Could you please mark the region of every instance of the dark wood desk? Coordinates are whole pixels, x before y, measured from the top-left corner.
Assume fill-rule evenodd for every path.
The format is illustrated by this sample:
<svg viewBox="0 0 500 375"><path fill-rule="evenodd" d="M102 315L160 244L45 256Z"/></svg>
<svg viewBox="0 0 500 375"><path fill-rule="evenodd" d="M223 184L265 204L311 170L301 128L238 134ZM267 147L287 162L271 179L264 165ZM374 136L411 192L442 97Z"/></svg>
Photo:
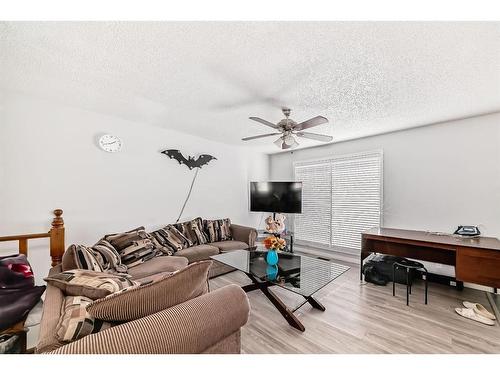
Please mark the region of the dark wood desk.
<svg viewBox="0 0 500 375"><path fill-rule="evenodd" d="M379 253L410 258L455 266L456 281L473 283L500 289L500 240L492 237L464 238L451 235L420 231L406 230L387 228L374 228L362 234L361 259L361 278L363 260L372 253Z"/></svg>

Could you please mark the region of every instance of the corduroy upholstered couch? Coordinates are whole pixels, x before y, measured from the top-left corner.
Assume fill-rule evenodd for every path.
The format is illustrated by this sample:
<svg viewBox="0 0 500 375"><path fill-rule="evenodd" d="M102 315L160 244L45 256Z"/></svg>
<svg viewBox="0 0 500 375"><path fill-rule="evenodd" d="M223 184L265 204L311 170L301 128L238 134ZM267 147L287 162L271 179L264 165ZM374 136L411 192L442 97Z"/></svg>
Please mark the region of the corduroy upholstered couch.
<svg viewBox="0 0 500 375"><path fill-rule="evenodd" d="M64 346L57 340L55 333L64 301L64 293L58 288L48 284L44 304L44 310L40 327L40 335L36 349L37 353L72 354L151 354L212 353L239 353L241 348L240 341L240 328L248 321L249 305L246 294L239 286L229 285L197 297L146 317L121 324L97 333L91 334ZM153 258L127 270L134 280L144 280L184 268L189 263L201 261L221 252L247 248L254 245L257 234L255 229L231 223L232 240L216 242L195 246L178 251L174 256L162 256ZM214 261L208 276L213 277L230 271L233 269ZM63 264L52 267L48 276L62 272L65 260L63 255Z"/></svg>

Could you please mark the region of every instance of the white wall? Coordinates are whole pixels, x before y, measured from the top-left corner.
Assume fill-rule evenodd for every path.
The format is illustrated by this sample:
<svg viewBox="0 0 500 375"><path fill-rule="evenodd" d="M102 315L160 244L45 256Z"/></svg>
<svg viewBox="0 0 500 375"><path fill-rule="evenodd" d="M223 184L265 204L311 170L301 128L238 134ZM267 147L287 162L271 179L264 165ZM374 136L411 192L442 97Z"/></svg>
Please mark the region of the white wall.
<svg viewBox="0 0 500 375"><path fill-rule="evenodd" d="M485 235L500 237L500 113L455 121L388 134L301 150L290 153L275 154L270 157L270 177L275 180L287 180L293 178L293 162L297 161L378 149L382 149L384 153L384 189L383 224L387 227L450 232L460 224L479 225Z"/></svg>
<svg viewBox="0 0 500 375"><path fill-rule="evenodd" d="M210 218L230 217L234 223L256 225L261 217L248 212L248 181L266 179L268 174L268 159L266 155L256 154L248 149L209 141L177 132L72 108L60 106L18 94L5 94L0 99L0 236L5 235L45 231L49 229L52 209L63 208L66 227L66 244L79 243L91 245L105 234L129 229L142 225L149 229L174 222L180 210L195 172L158 152L166 148L179 149L184 155L211 154L219 158L200 170L191 198L183 215L185 219L200 216ZM47 274L49 266L47 240L30 241L30 259L39 280ZM111 154L101 151L96 145L96 138L102 133L112 133L122 138L124 146L120 153ZM9 253L14 248L14 243L1 245L1 254ZM206 127L212 124L199 124Z"/></svg>

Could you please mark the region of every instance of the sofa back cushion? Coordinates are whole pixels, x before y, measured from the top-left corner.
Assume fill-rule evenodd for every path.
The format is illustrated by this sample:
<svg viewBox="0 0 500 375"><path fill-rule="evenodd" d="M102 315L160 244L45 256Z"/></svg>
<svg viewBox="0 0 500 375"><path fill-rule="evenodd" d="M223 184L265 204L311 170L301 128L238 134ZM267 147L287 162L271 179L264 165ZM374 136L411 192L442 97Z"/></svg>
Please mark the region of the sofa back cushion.
<svg viewBox="0 0 500 375"><path fill-rule="evenodd" d="M203 221L201 217L188 221L182 223L178 223L174 225L180 232L192 242L192 246L198 245L202 245L208 243L208 239L204 232L203 227Z"/></svg>
<svg viewBox="0 0 500 375"><path fill-rule="evenodd" d="M229 218L224 219L212 220L203 220L203 224L204 230L209 242L214 242L230 240L232 239L231 230L231 222Z"/></svg>
<svg viewBox="0 0 500 375"><path fill-rule="evenodd" d="M70 296L65 297L60 317L56 329L56 336L59 342L64 343L68 343L79 339L85 336L111 327L111 324L94 318L86 311L86 307L93 301L83 296Z"/></svg>
<svg viewBox="0 0 500 375"><path fill-rule="evenodd" d="M156 256L157 252L153 244L151 237L144 229L144 227L140 227L126 232L106 235L103 239L108 242L116 249L120 256L121 262L130 268L140 264Z"/></svg>
<svg viewBox="0 0 500 375"><path fill-rule="evenodd" d="M104 271L98 260L95 256L91 248L81 245L72 244L68 248L64 253L62 259L62 270L65 271L75 269L85 269L100 272Z"/></svg>
<svg viewBox="0 0 500 375"><path fill-rule="evenodd" d="M202 261L190 265L185 268L163 277L146 285L130 287L101 299L96 300L87 306L87 311L94 317L103 320L120 322L133 320L147 316L163 310L204 294L208 291L208 271L213 261Z"/></svg>
<svg viewBox="0 0 500 375"><path fill-rule="evenodd" d="M87 270L75 269L48 276L44 279L47 283L61 289L66 296L83 296L93 300L106 297L105 296L131 286L139 285L140 283L132 280L130 276L125 274L110 274L102 272L98 272Z"/></svg>

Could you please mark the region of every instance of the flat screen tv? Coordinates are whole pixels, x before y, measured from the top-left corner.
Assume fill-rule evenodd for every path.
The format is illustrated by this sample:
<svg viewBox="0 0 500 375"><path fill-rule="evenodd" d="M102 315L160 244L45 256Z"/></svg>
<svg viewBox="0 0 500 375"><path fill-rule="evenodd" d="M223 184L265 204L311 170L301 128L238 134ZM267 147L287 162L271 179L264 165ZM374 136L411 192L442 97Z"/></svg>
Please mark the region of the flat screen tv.
<svg viewBox="0 0 500 375"><path fill-rule="evenodd" d="M250 182L250 211L259 212L282 213L302 213L302 182Z"/></svg>

